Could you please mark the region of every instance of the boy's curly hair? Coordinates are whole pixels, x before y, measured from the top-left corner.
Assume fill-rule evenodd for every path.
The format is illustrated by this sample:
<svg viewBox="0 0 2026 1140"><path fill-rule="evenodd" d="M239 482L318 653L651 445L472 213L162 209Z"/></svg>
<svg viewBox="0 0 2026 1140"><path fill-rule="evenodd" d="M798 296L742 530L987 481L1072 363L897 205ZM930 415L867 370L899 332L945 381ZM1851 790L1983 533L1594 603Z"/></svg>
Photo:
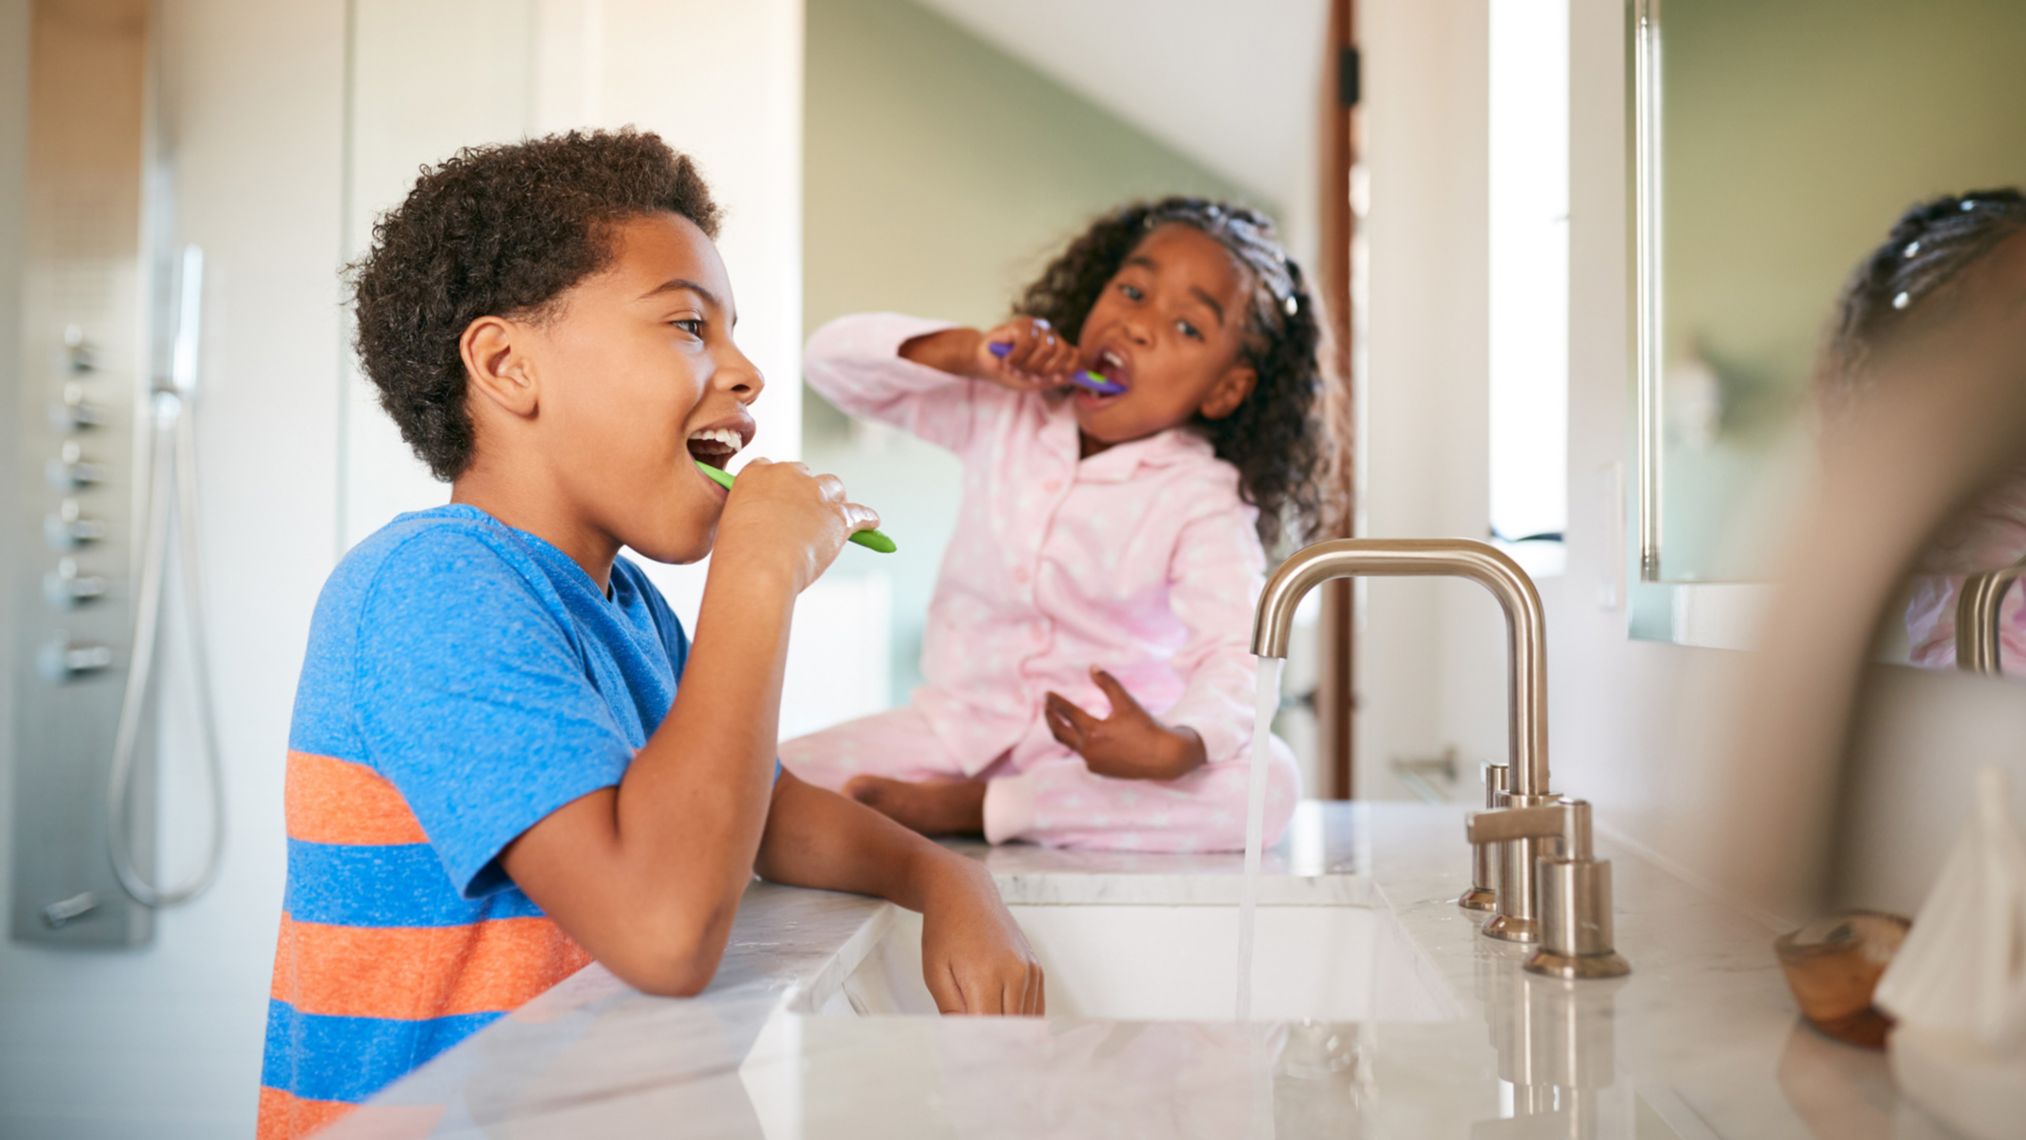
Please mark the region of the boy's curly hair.
<svg viewBox="0 0 2026 1140"><path fill-rule="evenodd" d="M515 143L462 149L440 165L425 169L403 203L376 220L370 252L347 268L353 290L356 351L386 410L412 448L439 479L455 479L473 459L474 438L458 341L469 324L483 315L539 317L564 291L611 263L611 225L633 217L669 211L688 219L714 239L720 214L707 185L689 158L673 151L656 134L628 129L614 131L570 132Z"/></svg>
<svg viewBox="0 0 2026 1140"><path fill-rule="evenodd" d="M1013 306L1017 314L1045 318L1074 343L1103 289L1145 235L1160 224L1187 224L1218 240L1249 273L1253 287L1242 353L1257 375L1254 390L1231 415L1220 420L1196 419L1195 424L1212 442L1216 455L1239 469L1241 497L1259 509L1258 533L1269 549L1284 537L1301 542L1335 523L1344 508L1323 490L1336 484L1322 469L1336 460L1319 407L1326 383L1322 354L1324 327L1300 268L1282 249L1270 219L1251 209L1197 197L1171 196L1156 201L1131 203L1104 214L1057 256Z"/></svg>

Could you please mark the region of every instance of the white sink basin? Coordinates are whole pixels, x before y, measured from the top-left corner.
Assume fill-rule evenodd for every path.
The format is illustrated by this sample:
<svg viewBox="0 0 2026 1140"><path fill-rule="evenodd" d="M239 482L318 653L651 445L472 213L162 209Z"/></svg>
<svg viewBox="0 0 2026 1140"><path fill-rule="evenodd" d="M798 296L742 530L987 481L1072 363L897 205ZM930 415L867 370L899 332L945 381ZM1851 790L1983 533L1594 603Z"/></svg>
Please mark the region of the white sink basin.
<svg viewBox="0 0 2026 1140"><path fill-rule="evenodd" d="M1231 1019L1234 1014L1238 909L1228 905L1011 905L1046 973L1048 1016L1144 1021L1214 1021ZM1456 1017L1456 1006L1431 965L1387 909L1352 905L1261 905L1257 912L1251 1021L1430 1021ZM920 916L894 908L860 945L857 958L848 947L829 976L813 985L801 1004L803 1012L857 1016L933 1015L937 1010L922 978Z"/></svg>

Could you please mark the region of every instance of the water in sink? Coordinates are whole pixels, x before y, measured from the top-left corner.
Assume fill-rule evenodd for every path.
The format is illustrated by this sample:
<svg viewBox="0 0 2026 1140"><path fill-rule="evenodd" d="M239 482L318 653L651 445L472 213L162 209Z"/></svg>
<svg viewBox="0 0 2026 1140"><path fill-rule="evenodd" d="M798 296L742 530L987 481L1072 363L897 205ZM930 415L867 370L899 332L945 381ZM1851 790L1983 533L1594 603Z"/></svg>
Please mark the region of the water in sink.
<svg viewBox="0 0 2026 1140"><path fill-rule="evenodd" d="M1119 905L1012 905L1011 909L1047 973L1047 1016L1137 1020L1226 1021L1232 1014L1230 979L1239 934L1229 906ZM1456 1007L1432 966L1388 910L1338 905L1266 905L1256 909L1258 966L1249 1014L1256 1021L1428 1021L1456 1017ZM841 977L815 985L805 1001L805 1012L851 1015L933 1015L936 1008L922 978L919 916L894 908L861 959Z"/></svg>

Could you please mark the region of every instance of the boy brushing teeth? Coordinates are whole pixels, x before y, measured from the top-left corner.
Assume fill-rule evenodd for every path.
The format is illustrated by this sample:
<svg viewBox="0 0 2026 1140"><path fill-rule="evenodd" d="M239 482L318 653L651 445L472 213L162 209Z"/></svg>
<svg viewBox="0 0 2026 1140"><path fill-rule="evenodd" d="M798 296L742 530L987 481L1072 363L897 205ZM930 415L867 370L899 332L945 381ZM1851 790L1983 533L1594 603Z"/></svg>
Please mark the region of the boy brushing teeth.
<svg viewBox="0 0 2026 1140"><path fill-rule="evenodd" d="M736 302L714 242L718 210L691 164L649 133L570 134L462 152L422 176L403 204L377 222L372 250L356 268L357 350L383 404L417 454L453 486L450 505L401 516L354 548L334 571L317 604L287 754L288 883L272 988L259 1117L262 1137L297 1136L321 1125L594 959L648 993L693 996L711 981L750 877L881 896L923 913L926 982L945 1012L1041 1013L1043 977L984 870L860 805L776 771L776 733L793 601L876 516L800 465L752 460L729 493L697 471L696 460L722 467L751 440L762 377L732 341ZM692 641L622 546L663 563L712 559Z"/></svg>

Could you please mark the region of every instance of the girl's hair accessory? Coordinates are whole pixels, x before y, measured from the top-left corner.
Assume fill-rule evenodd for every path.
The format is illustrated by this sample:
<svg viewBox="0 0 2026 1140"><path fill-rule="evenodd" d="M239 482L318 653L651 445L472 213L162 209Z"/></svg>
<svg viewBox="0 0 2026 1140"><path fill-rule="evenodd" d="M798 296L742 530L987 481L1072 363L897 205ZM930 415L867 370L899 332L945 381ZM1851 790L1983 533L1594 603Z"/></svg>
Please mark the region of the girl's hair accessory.
<svg viewBox="0 0 2026 1140"><path fill-rule="evenodd" d="M1183 202L1158 206L1149 210L1141 223L1146 230L1170 222L1189 225L1214 237L1252 273L1263 295L1255 295L1254 318L1260 328L1272 328L1280 318L1291 318L1299 311L1300 303L1289 261L1270 220L1250 208Z"/></svg>

